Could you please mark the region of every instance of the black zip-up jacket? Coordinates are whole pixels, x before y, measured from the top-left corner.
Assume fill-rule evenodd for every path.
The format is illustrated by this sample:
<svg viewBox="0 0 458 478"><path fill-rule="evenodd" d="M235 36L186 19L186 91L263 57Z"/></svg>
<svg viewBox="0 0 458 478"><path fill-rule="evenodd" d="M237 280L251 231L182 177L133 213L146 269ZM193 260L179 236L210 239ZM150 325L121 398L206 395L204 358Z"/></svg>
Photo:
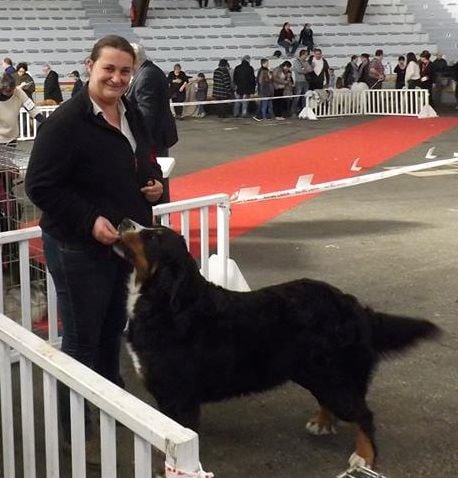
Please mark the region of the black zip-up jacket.
<svg viewBox="0 0 458 478"><path fill-rule="evenodd" d="M151 142L143 126L139 111L131 108L127 101L122 98L127 110L126 116L137 144L135 155L127 138L118 130L107 123L101 115L95 116L86 85L83 90L58 108L40 128L32 150L25 180L26 192L31 200L43 213L40 222L42 229L54 238L69 243L84 243L97 242L92 237L92 229L97 216L106 217L116 228L124 217L128 217L145 226L150 226L152 222L151 204L140 190L151 179L163 180L160 167L155 160L151 161Z"/></svg>

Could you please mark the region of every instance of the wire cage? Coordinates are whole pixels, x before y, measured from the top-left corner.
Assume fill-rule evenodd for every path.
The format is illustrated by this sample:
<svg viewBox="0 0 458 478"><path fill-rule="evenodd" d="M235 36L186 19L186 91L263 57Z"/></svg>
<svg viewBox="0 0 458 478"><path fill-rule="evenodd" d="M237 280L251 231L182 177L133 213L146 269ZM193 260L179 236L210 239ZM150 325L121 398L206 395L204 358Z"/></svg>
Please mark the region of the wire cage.
<svg viewBox="0 0 458 478"><path fill-rule="evenodd" d="M337 476L337 478L387 478L387 477L374 471L369 468L365 467L356 467L358 468L351 469Z"/></svg>
<svg viewBox="0 0 458 478"><path fill-rule="evenodd" d="M29 153L14 146L0 145L0 232L12 231L37 225L40 214L39 210L27 199L24 188L24 179L29 159ZM19 272L19 250L17 242L1 246L1 272L3 288L3 314L16 321L21 323L21 294ZM46 329L47 308L46 291L46 268L42 250L41 240L31 240L29 246L29 256L31 299L31 313L34 330Z"/></svg>

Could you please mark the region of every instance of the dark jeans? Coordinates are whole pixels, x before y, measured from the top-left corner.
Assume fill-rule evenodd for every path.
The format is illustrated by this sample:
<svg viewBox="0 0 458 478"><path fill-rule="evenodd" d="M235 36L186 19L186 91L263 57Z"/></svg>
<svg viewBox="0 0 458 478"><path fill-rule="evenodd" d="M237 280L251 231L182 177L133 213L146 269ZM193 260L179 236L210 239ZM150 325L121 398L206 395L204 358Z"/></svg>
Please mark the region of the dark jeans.
<svg viewBox="0 0 458 478"><path fill-rule="evenodd" d="M95 244L68 244L57 240L43 232L43 240L45 257L56 288L58 308L63 327L62 344L62 351L89 367L112 382L120 384L119 362L121 338L126 322L126 284L129 265L115 254L112 248ZM69 438L69 420L70 416L68 392L64 386L59 386L59 401L61 417L65 438Z"/></svg>

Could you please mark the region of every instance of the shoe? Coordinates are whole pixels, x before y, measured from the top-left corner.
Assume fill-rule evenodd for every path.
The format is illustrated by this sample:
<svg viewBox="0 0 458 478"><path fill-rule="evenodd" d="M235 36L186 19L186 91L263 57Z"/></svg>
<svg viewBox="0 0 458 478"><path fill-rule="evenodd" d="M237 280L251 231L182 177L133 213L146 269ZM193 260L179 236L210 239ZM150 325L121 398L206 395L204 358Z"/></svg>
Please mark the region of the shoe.
<svg viewBox="0 0 458 478"><path fill-rule="evenodd" d="M206 115L206 113L202 113L198 116L201 118L204 118Z"/></svg>
<svg viewBox="0 0 458 478"><path fill-rule="evenodd" d="M258 122L262 121L263 119L264 118L259 118L255 116L253 116L252 119Z"/></svg>
<svg viewBox="0 0 458 478"><path fill-rule="evenodd" d="M283 117L275 117L275 120L282 121L286 119Z"/></svg>

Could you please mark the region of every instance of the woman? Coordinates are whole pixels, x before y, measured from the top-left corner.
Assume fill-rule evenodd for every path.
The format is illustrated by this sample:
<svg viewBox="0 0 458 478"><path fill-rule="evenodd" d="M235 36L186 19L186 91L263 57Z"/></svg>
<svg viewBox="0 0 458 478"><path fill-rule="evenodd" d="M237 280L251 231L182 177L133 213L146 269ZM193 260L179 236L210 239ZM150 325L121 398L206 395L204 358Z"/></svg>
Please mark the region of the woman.
<svg viewBox="0 0 458 478"><path fill-rule="evenodd" d="M186 87L187 87L189 78L182 70L180 64L175 64L173 70L174 71L169 72L168 77L171 98L173 103L183 103L186 98ZM183 106L175 106L176 118L180 119L182 118Z"/></svg>
<svg viewBox="0 0 458 478"><path fill-rule="evenodd" d="M77 70L73 70L68 76L74 80L73 89L72 87L71 97L75 96L77 93L83 89L83 83Z"/></svg>
<svg viewBox="0 0 458 478"><path fill-rule="evenodd" d="M212 95L215 100L224 100L231 99L233 95L232 81L230 71L230 66L228 61L224 58L219 60L218 66L213 73L213 91ZM227 116L228 108L226 103L219 103L217 106L218 118L224 118Z"/></svg>
<svg viewBox="0 0 458 478"><path fill-rule="evenodd" d="M300 33L299 39L299 43L303 45L307 48L307 53L310 54L310 53L314 48L313 30L311 29L311 25L308 23L306 23Z"/></svg>
<svg viewBox="0 0 458 478"><path fill-rule="evenodd" d="M433 70L432 63L430 60L431 55L429 51L425 50L420 54L420 61L419 65L420 71L420 80L419 84L422 89L427 89L429 93L429 104L431 105L433 104L432 99L433 75Z"/></svg>
<svg viewBox="0 0 458 478"><path fill-rule="evenodd" d="M151 160L151 146L138 111L132 108L124 97L134 70L135 53L128 41L120 36L108 35L94 45L87 66L90 74L88 82L80 92L57 109L41 127L33 146L25 181L26 191L30 199L42 212L40 223L43 232L44 254L57 291L58 305L63 326L62 350L114 383L122 385L119 373L119 359L121 338L126 322L125 286L128 272L126 262L115 253L112 247L119 237L117 228L123 218L130 218L144 226L152 226L151 206L160 200L162 193L162 173L157 163ZM60 391L61 416L65 440L69 441L69 406L65 391ZM98 443L88 422L86 432L92 450Z"/></svg>
<svg viewBox="0 0 458 478"><path fill-rule="evenodd" d="M405 73L405 86L409 89L414 89L419 86L420 74L420 70L415 53L409 52L406 57L406 61L407 65Z"/></svg>
<svg viewBox="0 0 458 478"><path fill-rule="evenodd" d="M342 81L342 86L346 88L351 88L352 84L357 82L359 78L358 63L358 55L352 55L351 60L346 66L343 74Z"/></svg>
<svg viewBox="0 0 458 478"><path fill-rule="evenodd" d="M286 56L294 56L295 53L299 45L299 43L296 39L295 35L292 30L289 22L285 22L281 30L277 41L278 45L282 46L285 50Z"/></svg>
<svg viewBox="0 0 458 478"><path fill-rule="evenodd" d="M16 86L16 82L13 76L6 73L1 77L0 84L0 145L15 146L19 135L19 123L18 119L20 110L23 107L31 117L41 122L44 118L31 99L26 94L22 88Z"/></svg>
<svg viewBox="0 0 458 478"><path fill-rule="evenodd" d="M401 89L405 86L405 82L406 64L405 57L402 55L398 57L398 63L394 69L395 70L393 70L396 75L395 86L396 89Z"/></svg>
<svg viewBox="0 0 458 478"><path fill-rule="evenodd" d="M25 92L28 97L32 99L35 91L35 83L33 79L28 72L28 66L26 62L17 63L16 72L14 76L16 82L16 86L18 86Z"/></svg>

